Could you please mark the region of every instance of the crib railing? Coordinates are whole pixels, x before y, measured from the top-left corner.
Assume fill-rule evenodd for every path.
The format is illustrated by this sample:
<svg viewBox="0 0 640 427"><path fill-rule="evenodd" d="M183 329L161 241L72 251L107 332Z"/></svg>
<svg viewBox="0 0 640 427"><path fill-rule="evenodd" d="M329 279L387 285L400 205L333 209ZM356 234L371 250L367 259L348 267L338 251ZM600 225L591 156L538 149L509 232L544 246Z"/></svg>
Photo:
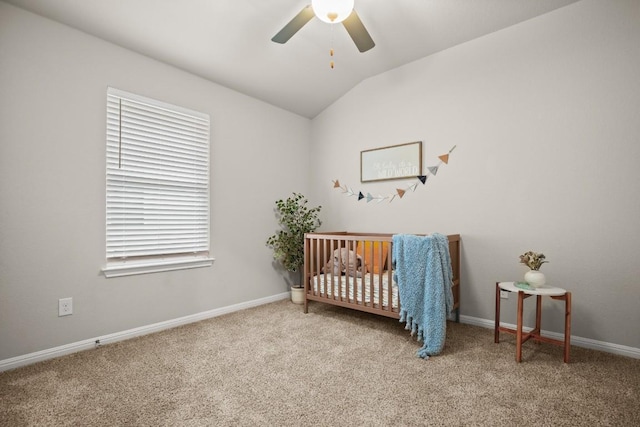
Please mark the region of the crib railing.
<svg viewBox="0 0 640 427"><path fill-rule="evenodd" d="M392 257L392 234L365 233L330 232L331 233L309 233L305 235L304 286L305 290L304 312L308 313L308 301L318 301L394 318L399 318L399 300L396 286L393 286ZM460 235L448 235L453 274L453 285L452 289L456 321L459 321L459 311ZM365 264L371 266L376 264L381 267L376 271L371 268L366 270L356 264L351 256L343 257L341 247L360 255ZM363 249L366 241L373 246L387 245L386 255L383 250L359 251L359 244ZM333 269L334 262L343 268Z"/></svg>
<svg viewBox="0 0 640 427"><path fill-rule="evenodd" d="M308 301L320 301L353 308L390 317L398 318L397 290L392 285L391 255L392 235L335 232L333 233L310 233L305 236L305 263L304 268L305 298L305 313L308 309ZM370 268L366 270L363 265L357 265L352 257L344 257L341 247L357 255L359 244L363 249L366 241L373 245L381 245L385 241L389 249L385 255L382 250L377 251L360 251L360 256L365 265L373 265L388 266L375 271ZM334 264L345 267L335 271ZM379 256L374 261L374 255Z"/></svg>

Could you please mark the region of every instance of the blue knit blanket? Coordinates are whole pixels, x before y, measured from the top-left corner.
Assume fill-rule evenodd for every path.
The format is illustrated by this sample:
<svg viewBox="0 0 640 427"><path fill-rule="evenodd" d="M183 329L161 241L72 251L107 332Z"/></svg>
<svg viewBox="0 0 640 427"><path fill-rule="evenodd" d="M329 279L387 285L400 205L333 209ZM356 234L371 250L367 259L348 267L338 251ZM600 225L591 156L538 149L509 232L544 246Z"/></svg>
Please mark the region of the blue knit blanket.
<svg viewBox="0 0 640 427"><path fill-rule="evenodd" d="M446 318L453 308L452 281L453 277L450 258L448 238L443 235L435 233L429 236L420 236L400 234L393 236L392 257L395 271L394 279L398 285L400 304L400 322L406 322L406 329L411 331L411 335L417 335L418 340L423 342L423 347L416 353L420 357L426 359L441 352L444 346L446 334Z"/></svg>

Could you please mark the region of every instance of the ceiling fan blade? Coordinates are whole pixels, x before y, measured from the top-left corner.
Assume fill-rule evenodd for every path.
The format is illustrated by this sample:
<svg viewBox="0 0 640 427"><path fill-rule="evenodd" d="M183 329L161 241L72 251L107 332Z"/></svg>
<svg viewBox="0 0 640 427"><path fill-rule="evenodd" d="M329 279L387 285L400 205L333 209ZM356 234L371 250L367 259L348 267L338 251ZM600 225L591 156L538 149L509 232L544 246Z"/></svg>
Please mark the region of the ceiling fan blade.
<svg viewBox="0 0 640 427"><path fill-rule="evenodd" d="M354 9L350 15L342 22L345 28L353 40L360 52L365 52L374 47L375 44L370 35L364 26L359 17Z"/></svg>
<svg viewBox="0 0 640 427"><path fill-rule="evenodd" d="M271 39L274 42L284 44L299 30L310 20L315 16L311 4L305 7L288 23Z"/></svg>

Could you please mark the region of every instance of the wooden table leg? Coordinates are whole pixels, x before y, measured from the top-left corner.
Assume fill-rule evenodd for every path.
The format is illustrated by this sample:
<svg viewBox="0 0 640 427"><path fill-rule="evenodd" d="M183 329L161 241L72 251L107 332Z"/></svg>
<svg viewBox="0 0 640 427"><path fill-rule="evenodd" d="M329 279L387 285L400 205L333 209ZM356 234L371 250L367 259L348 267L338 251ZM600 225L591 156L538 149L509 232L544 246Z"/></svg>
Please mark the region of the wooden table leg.
<svg viewBox="0 0 640 427"><path fill-rule="evenodd" d="M571 293L567 292L565 296L566 297L565 304L565 328L564 335L565 333L564 342L564 362L569 364L570 351L571 317Z"/></svg>
<svg viewBox="0 0 640 427"><path fill-rule="evenodd" d="M495 343L499 343L499 337L500 315L500 291L499 282L496 282L495 299L495 322L494 337L494 341Z"/></svg>
<svg viewBox="0 0 640 427"><path fill-rule="evenodd" d="M542 301L542 296L538 295L536 297L536 314L535 329L531 332L535 335L536 334L540 335L541 331L541 323ZM534 340L538 345L542 342L538 340L537 340L534 335Z"/></svg>
<svg viewBox="0 0 640 427"><path fill-rule="evenodd" d="M517 315L517 320L516 343L516 362L521 362L522 350L522 340L523 318L523 310L524 292L520 291L518 292Z"/></svg>

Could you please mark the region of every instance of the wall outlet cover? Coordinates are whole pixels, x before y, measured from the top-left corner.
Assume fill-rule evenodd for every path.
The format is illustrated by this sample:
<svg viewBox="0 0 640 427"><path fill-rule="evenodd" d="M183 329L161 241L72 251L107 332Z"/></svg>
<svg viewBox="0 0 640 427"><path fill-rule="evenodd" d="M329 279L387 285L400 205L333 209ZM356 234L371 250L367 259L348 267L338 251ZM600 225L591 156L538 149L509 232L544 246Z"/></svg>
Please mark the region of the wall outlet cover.
<svg viewBox="0 0 640 427"><path fill-rule="evenodd" d="M59 299L59 312L58 317L70 315L73 313L73 305L72 298L61 298L63 299Z"/></svg>

